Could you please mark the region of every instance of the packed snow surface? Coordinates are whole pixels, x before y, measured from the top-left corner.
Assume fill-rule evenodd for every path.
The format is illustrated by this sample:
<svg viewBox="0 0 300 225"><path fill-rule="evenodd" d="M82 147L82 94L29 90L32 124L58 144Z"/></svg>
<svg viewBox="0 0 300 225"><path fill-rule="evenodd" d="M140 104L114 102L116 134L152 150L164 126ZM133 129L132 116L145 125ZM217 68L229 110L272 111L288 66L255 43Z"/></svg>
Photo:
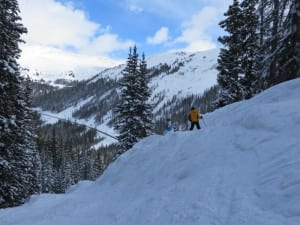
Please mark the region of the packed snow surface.
<svg viewBox="0 0 300 225"><path fill-rule="evenodd" d="M26 203L19 207L0 210L0 225L7 225L255 225L300 225L300 78L276 86L249 100L233 104L206 115L201 123L202 129L192 131L169 133L163 136L151 136L138 143L109 166L105 173L94 182L84 181L73 187L65 194L45 194L33 197Z"/></svg>

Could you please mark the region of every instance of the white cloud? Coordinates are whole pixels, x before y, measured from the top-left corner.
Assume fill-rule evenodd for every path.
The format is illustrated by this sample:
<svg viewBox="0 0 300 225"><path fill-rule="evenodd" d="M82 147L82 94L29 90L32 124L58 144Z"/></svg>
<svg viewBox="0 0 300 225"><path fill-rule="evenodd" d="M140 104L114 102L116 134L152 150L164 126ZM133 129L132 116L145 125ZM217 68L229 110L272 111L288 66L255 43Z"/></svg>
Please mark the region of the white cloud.
<svg viewBox="0 0 300 225"><path fill-rule="evenodd" d="M175 29L169 31L169 38L167 45L170 46L176 46L176 44L186 45L186 48L176 49L172 49L175 50L197 51L215 48L217 44L216 39L217 33L223 32L222 31L218 24L223 18L223 14L227 9L232 0L191 0L187 1L177 0L136 0L123 0L129 4L135 4L143 7L144 11L156 14L157 15L162 18L167 17L168 20L176 21L176 23L180 24L180 20L182 25ZM179 36L173 40L169 39L172 34L179 31L180 32ZM147 39L148 44L153 42L155 37L151 37Z"/></svg>
<svg viewBox="0 0 300 225"><path fill-rule="evenodd" d="M133 42L129 40L120 40L117 34L111 34L109 25L103 26L90 20L84 11L80 10L74 8L71 3L63 4L54 0L19 0L22 22L28 30L28 34L23 37L26 43L23 47L22 58L20 61L21 65L29 67L32 70L39 68L45 72L53 72L53 68L72 70L80 65L90 67L94 62L96 66L107 64L106 66L111 66L112 60L103 60L99 55L105 56L116 50L123 49L128 49ZM26 65L22 65L22 63L26 63Z"/></svg>
<svg viewBox="0 0 300 225"><path fill-rule="evenodd" d="M139 13L143 12L143 8L140 7L136 5L130 5L129 8L129 10L136 13Z"/></svg>
<svg viewBox="0 0 300 225"><path fill-rule="evenodd" d="M189 2L187 5L184 1L180 0L128 0L124 0L124 2L128 5L137 5L142 8L146 11L163 16L165 16L175 18L183 18L186 16L187 12L190 12L196 4L200 4L196 2L200 0L189 0Z"/></svg>
<svg viewBox="0 0 300 225"><path fill-rule="evenodd" d="M89 72L93 72L92 74L98 72L100 68L107 67L112 67L125 62L117 60L113 60L107 57L101 56L89 55L74 53L67 52L63 50L54 47L38 45L22 45L21 47L23 53L20 58L19 61L22 66L29 69L31 74L37 71L41 72L41 73L54 76L59 75L63 72L71 70L75 73L77 77L80 76L80 72L83 75L88 75Z"/></svg>
<svg viewBox="0 0 300 225"><path fill-rule="evenodd" d="M153 37L148 37L147 39L147 43L152 44L160 44L167 41L168 40L169 32L168 28L166 27L161 27L155 34Z"/></svg>
<svg viewBox="0 0 300 225"><path fill-rule="evenodd" d="M186 19L192 15L201 8L206 6L215 7L219 9L223 12L233 0L190 0L186 1L180 0L118 0L128 5L133 5L141 7L145 11L160 15L161 16L175 18L182 20Z"/></svg>
<svg viewBox="0 0 300 225"><path fill-rule="evenodd" d="M215 29L217 29L218 20L217 13L218 9L213 7L205 7L197 13L193 15L191 19L183 23L181 35L173 42L176 43L187 43L185 50L190 51L200 51L209 49L217 47L212 39L211 35L208 34L208 30L215 26Z"/></svg>
<svg viewBox="0 0 300 225"><path fill-rule="evenodd" d="M57 68L72 70L79 65L89 67L91 62L102 66L104 61L109 66L111 65L108 61L98 56L107 56L119 50L127 50L135 43L131 40L123 39L117 34L112 32L109 24L101 24L90 20L87 14L82 10L77 9L73 6L71 1L65 4L62 3L57 0L19 0L21 12L22 22L28 29L28 34L24 36L26 43L21 49L24 49L20 62L24 63L33 70L41 68L46 71L52 71ZM162 27L151 37L147 37L147 43L152 45L163 44L183 44L187 46L184 50L202 50L216 47L211 34L208 29L219 29L218 24L224 11L224 5L228 6L229 0L220 1L218 0L190 0L188 3L181 0L154 0L150 1L142 0L120 0L132 11L137 13L142 11L163 18L167 17L169 22L174 20L176 24L180 21L186 21L176 28L176 32L181 29L180 35L170 43L171 39L169 34L175 30L170 30L166 27ZM214 5L217 7L207 7L202 10L197 12L204 5Z"/></svg>
<svg viewBox="0 0 300 225"><path fill-rule="evenodd" d="M58 46L59 47L72 46L78 49L87 44L90 37L94 35L96 31L100 28L100 25L90 21L88 19L84 12L73 8L70 4L64 5L53 0L20 0L20 6L22 19L24 24L28 29L28 33L25 37L25 41L29 44L38 44Z"/></svg>
<svg viewBox="0 0 300 225"><path fill-rule="evenodd" d="M107 33L109 34L104 34L95 38L94 39L91 43L81 50L84 51L82 52L89 53L104 54L104 55L110 52L117 50L128 50L130 45L131 46L134 45L134 42L129 40L125 41L120 41L118 35L114 34L111 34Z"/></svg>

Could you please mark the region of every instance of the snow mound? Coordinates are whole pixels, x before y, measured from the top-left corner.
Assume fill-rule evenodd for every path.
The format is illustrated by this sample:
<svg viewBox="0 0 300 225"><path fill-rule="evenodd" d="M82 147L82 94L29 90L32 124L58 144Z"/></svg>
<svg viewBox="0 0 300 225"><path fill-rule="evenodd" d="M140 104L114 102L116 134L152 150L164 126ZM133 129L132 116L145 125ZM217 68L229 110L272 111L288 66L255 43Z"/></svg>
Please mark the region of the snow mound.
<svg viewBox="0 0 300 225"><path fill-rule="evenodd" d="M300 225L300 103L300 78L274 87L249 100L230 105L204 116L205 123L201 123L202 130L170 133L164 136L151 136L138 143L130 150L117 159L95 183L82 183L66 194L62 195L47 195L35 196L32 200L20 207L0 210L0 224L7 225L141 225L254 225Z"/></svg>

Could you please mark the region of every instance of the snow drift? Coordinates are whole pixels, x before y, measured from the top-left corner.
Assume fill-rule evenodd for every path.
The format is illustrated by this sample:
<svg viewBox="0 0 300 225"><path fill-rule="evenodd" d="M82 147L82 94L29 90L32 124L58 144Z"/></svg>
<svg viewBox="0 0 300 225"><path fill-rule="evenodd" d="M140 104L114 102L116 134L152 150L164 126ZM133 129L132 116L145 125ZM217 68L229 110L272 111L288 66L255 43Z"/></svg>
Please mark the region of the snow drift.
<svg viewBox="0 0 300 225"><path fill-rule="evenodd" d="M65 194L57 195L45 194L32 197L29 202L19 207L0 210L0 225L7 225L194 225L300 225L300 82L300 78L276 86L249 100L230 105L204 116L205 122L200 130L171 133L164 136L153 136L146 138L116 160L96 182L82 182L72 188Z"/></svg>

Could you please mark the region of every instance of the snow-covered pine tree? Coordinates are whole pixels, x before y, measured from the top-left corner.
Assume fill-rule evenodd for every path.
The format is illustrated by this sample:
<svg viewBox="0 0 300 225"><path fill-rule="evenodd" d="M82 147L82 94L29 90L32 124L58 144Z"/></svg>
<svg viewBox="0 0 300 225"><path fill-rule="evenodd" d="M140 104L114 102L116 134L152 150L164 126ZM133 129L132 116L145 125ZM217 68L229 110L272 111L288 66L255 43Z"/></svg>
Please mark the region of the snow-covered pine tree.
<svg viewBox="0 0 300 225"><path fill-rule="evenodd" d="M138 83L138 93L137 97L139 101L138 105L137 106L137 116L140 118L138 122L140 123L139 127L140 127L137 134L136 134L140 140L141 139L148 136L153 132L152 111L152 106L149 101L150 95L151 97L151 92L149 86L148 87L149 81L149 80L147 76L147 65L144 54L142 54L142 57L140 62L139 65L138 75L136 80Z"/></svg>
<svg viewBox="0 0 300 225"><path fill-rule="evenodd" d="M40 156L37 147L37 135L35 131L36 131L37 125L34 119L33 112L31 109L32 107L32 96L31 81L29 77L25 78L24 101L25 101L27 106L24 110L24 127L26 131L24 135L24 139L27 153L32 160L27 162L28 164L27 168L28 167L30 174L30 181L29 185L30 189L31 189L30 194L35 194L40 192L41 190L41 170L42 168Z"/></svg>
<svg viewBox="0 0 300 225"><path fill-rule="evenodd" d="M127 61L126 68L122 71L123 77L122 81L120 82L121 88L120 104L115 108L116 116L115 129L119 131L119 136L118 136L121 153L129 149L137 142L142 138L150 134L151 126L151 121L150 106L146 101L150 94L146 84L147 83L146 72L146 63L144 57L139 69L138 60L138 55L136 45L131 49L130 47L129 55Z"/></svg>
<svg viewBox="0 0 300 225"><path fill-rule="evenodd" d="M9 207L23 203L28 196L34 192L31 188L34 174L32 170L34 168L33 163L35 159L35 151L27 138L31 137L30 131L27 124L29 118L28 116L29 108L25 100L24 93L24 89L20 75L19 67L17 60L20 55L19 42L22 42L21 35L27 32L26 28L19 22L22 19L18 16L19 10L17 0L2 0L0 3L0 74L1 77L0 82L0 207Z"/></svg>
<svg viewBox="0 0 300 225"><path fill-rule="evenodd" d="M55 177L55 171L53 168L53 157L49 147L47 147L47 150L43 150L40 154L42 163L42 170L41 177L42 183L41 181L42 189L42 193L53 193ZM51 141L47 142L48 143Z"/></svg>
<svg viewBox="0 0 300 225"><path fill-rule="evenodd" d="M287 9L283 11L287 11L287 15L284 19L282 27L283 31L283 36L279 44L279 57L278 61L280 74L279 72L280 80L283 81L293 79L300 76L300 17L300 0L290 0Z"/></svg>
<svg viewBox="0 0 300 225"><path fill-rule="evenodd" d="M243 27L243 17L239 2L237 0L233 0L233 4L229 6L228 11L223 15L227 18L218 24L229 34L217 39L223 44L223 48L221 48L220 53L218 59L218 64L217 68L219 72L217 78L218 83L220 87L220 91L219 96L217 102L218 108L228 104L241 100L243 95L242 96L243 89L240 82L240 76L243 72L241 68L241 57L243 49L243 43L241 31Z"/></svg>
<svg viewBox="0 0 300 225"><path fill-rule="evenodd" d="M286 0L282 1L276 0L261 0L259 5L260 19L260 30L261 34L260 43L260 55L262 63L261 73L266 82L266 88L275 84L281 82L279 78L280 68L279 61L279 51L280 41L283 37L283 31L282 27L284 19L287 13L286 8L291 0Z"/></svg>
<svg viewBox="0 0 300 225"><path fill-rule="evenodd" d="M258 26L259 22L258 17L256 10L256 5L258 4L258 0L243 0L240 5L242 12L242 16L244 17L243 22L243 26L241 30L241 41L243 41L243 47L241 53L242 54L241 59L241 67L243 75L241 82L243 89L243 98L248 99L256 94L261 91L260 88L260 77L258 76L259 66L258 56L259 50L259 41Z"/></svg>
<svg viewBox="0 0 300 225"><path fill-rule="evenodd" d="M72 145L73 144L69 143L65 145L64 148L63 164L65 173L65 180L66 188L70 187L71 185L75 184L75 180L73 176L75 171L74 159Z"/></svg>
<svg viewBox="0 0 300 225"><path fill-rule="evenodd" d="M120 148L121 153L127 150L132 147L134 143L138 141L136 136L134 135L136 130L137 130L135 118L136 92L136 84L135 80L137 75L137 70L138 56L136 51L136 47L132 48L134 49L130 48L128 57L125 69L122 72L123 78L120 82L121 89L120 104L117 105L116 110L116 118L115 129L119 131L119 136L118 136Z"/></svg>
<svg viewBox="0 0 300 225"><path fill-rule="evenodd" d="M52 133L52 134L50 142L49 150L50 150L52 154L53 166L54 170L59 171L59 170L61 166L62 158L62 154L61 143L58 138L58 137L55 126L54 128L53 126Z"/></svg>
<svg viewBox="0 0 300 225"><path fill-rule="evenodd" d="M63 154L62 150L63 148L62 139L60 139L58 135L55 126L54 128L53 126L51 139L49 149L53 158L52 157L53 163L54 180L53 191L56 193L63 193L64 191L63 187L64 187L63 183L64 183L63 179L64 173L62 166L63 158Z"/></svg>

